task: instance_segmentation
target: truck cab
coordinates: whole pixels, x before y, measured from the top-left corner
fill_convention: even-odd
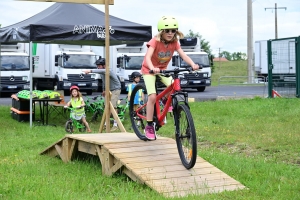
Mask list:
[[[25,45],[18,43],[6,43],[8,44],[1,43],[0,66],[1,66],[0,91],[2,93],[15,93],[21,90],[30,90],[30,82],[29,77],[30,73],[29,56],[28,52],[25,49]]]
[[[145,54],[147,49],[146,47],[146,43],[142,42],[140,43],[130,44],[117,46],[115,47],[116,53],[115,52],[117,62],[116,65],[116,73],[119,77],[121,81],[121,87],[122,93],[126,93],[126,91],[128,84],[132,82],[131,77],[130,77],[132,73],[136,71],[140,72]]]
[[[88,69],[96,69],[95,61],[97,57],[93,51],[92,51],[90,46],[77,45],[55,44],[46,44],[38,43],[33,46],[34,63],[33,78],[33,82],[35,89],[64,90],[66,95],[70,94],[69,93],[69,88],[73,85],[80,87],[80,91],[85,92],[89,95],[91,95],[93,91],[98,89],[98,81],[96,78],[96,74],[92,73],[88,74],[84,74],[81,70]]]
[[[68,92],[71,85],[76,85],[81,89],[79,90],[85,92],[89,95],[91,95],[93,91],[98,89],[98,82],[96,79],[96,73],[85,74],[81,71],[84,69],[96,69],[95,63],[96,59],[96,55],[92,53],[88,52],[69,52],[63,51],[65,52],[59,51],[55,56],[55,67],[57,70],[56,72],[61,81],[58,81],[57,88]]]
[[[182,50],[197,64],[202,66],[202,69],[200,69],[191,73],[182,73],[180,74],[181,86],[183,88],[192,88],[196,89],[200,92],[204,91],[206,87],[211,85],[211,64],[213,64],[208,54],[205,52],[201,50],[200,39],[201,38],[183,38],[185,39],[180,39],[180,42]],[[178,54],[176,51],[173,56],[172,63],[172,67],[176,67],[183,68],[190,67]]]

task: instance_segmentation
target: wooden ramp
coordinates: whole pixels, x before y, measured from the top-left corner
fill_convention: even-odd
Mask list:
[[[188,170],[183,166],[179,157],[175,139],[160,137],[155,141],[143,141],[137,138],[136,134],[130,133],[103,133],[99,134],[77,134],[67,135],[40,153],[52,156],[58,156],[65,162],[69,162],[77,151],[98,156],[102,166],[102,174],[107,175],[111,175],[119,169],[133,180],[146,185],[167,197],[184,196],[191,194],[200,194],[221,192],[225,190],[236,190],[246,188],[242,184],[232,178],[200,157],[197,157],[197,161],[193,169]]]

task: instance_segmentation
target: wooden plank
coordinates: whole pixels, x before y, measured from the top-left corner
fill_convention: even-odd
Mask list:
[[[226,186],[221,186],[210,188],[204,188],[200,190],[200,189],[196,191],[187,191],[189,190],[181,191],[174,191],[162,193],[165,197],[173,198],[174,197],[183,197],[189,195],[200,195],[212,193],[217,193],[227,190],[225,191],[230,191],[242,189],[246,188],[244,186],[234,185],[230,185]]]
[[[220,184],[222,183],[222,185],[226,185],[226,182],[232,181],[236,181],[226,174],[225,174],[220,173],[216,174],[206,175],[204,174],[200,176],[191,176],[189,177],[187,176],[183,178],[179,177],[172,178],[168,178],[152,179],[151,177],[145,177],[144,175],[143,180],[147,178],[149,179],[145,182],[153,187],[161,188],[156,190],[163,190],[163,188],[175,187],[175,185],[179,187],[179,189],[181,184],[183,188],[184,186],[182,185],[186,185],[190,184],[195,185],[200,182],[202,186],[204,184],[208,187]],[[237,180],[234,184],[240,184]]]
[[[65,138],[63,141],[63,153],[65,160],[65,162],[67,162],[71,160],[71,157],[73,153],[74,147],[76,140],[68,138]]]
[[[111,133],[83,134],[70,134],[65,136],[67,137],[93,143],[103,145],[103,144],[116,143],[136,142],[140,142],[145,143],[150,142],[148,143],[154,142],[154,143],[159,141],[161,140],[165,141],[166,140],[171,140],[173,139],[162,137],[158,137],[158,139],[154,141],[148,141],[146,142],[139,139],[134,133],[130,133],[126,132],[127,133],[122,132],[124,133]]]
[[[101,133],[97,134],[70,134],[65,136],[67,137],[83,141],[95,144],[104,145],[102,144],[113,143],[125,142],[136,141],[140,141],[140,139],[135,136],[137,135],[130,133]]]
[[[129,163],[125,165],[127,167],[131,169],[141,168],[145,168],[159,166],[159,165],[162,166],[166,166],[170,165],[171,166],[181,164],[181,161],[179,159],[175,159],[173,160],[160,161],[152,162],[135,163]]]
[[[110,168],[111,174],[114,173],[120,169],[123,165],[121,161],[117,161],[115,162],[114,162],[112,167]]]
[[[115,149],[110,149],[110,152],[114,154],[117,153],[134,152],[139,152],[143,153],[145,151],[156,151],[168,149],[177,149],[177,147],[172,144],[160,144],[162,145],[152,146],[153,145],[138,147],[131,147]]]
[[[176,165],[172,165],[158,166],[143,168],[137,167],[139,168],[132,168],[130,165],[130,169],[135,171],[138,174],[143,174],[148,173],[146,174],[155,173],[163,173],[173,171],[187,171],[187,173],[198,174],[202,174],[201,172],[203,171],[209,173],[215,172],[219,172],[222,170],[220,170],[217,168],[216,168],[209,163],[208,162],[204,162],[201,166],[199,165],[198,165],[191,169],[187,169],[180,163],[179,163]]]
[[[198,191],[199,190],[218,187],[223,186],[230,186],[234,185],[236,186],[240,186],[240,182],[239,184],[238,182],[233,180],[225,182],[219,181],[213,181],[215,182],[207,181],[208,180],[201,182],[200,180],[196,180],[193,182],[192,183],[190,182],[183,184],[178,184],[178,183],[174,181],[173,183],[166,185],[163,184],[155,186],[154,188],[152,184],[149,185],[146,181],[146,184],[150,187],[154,189],[160,193],[182,191],[189,191],[193,193]]]
[[[102,171],[104,175],[108,175],[111,176],[113,172],[111,169],[114,165],[115,158],[109,153],[108,149],[107,149],[103,147],[102,148],[102,154],[104,157],[104,161],[102,165]]]
[[[123,171],[124,175],[125,174],[132,179],[132,180],[141,184],[144,184],[144,181],[139,178],[133,173],[131,172],[133,171],[131,171],[126,168],[124,168]]]
[[[78,140],[72,140],[72,142],[69,155],[68,160],[71,160],[72,158],[72,156],[75,151],[76,141]]]
[[[48,149],[43,151],[44,152],[39,153],[42,155],[47,154],[48,156],[55,157],[59,155],[55,147],[56,146],[53,146],[49,148]]]
[[[86,153],[93,155],[97,155],[97,151],[94,144],[82,141],[78,141],[78,151]]]
[[[102,149],[100,146],[96,145],[95,144],[95,148],[97,152],[97,154],[102,165],[103,167],[104,159],[104,154],[103,156],[104,152],[103,154]]]
[[[65,161],[65,160],[61,146],[57,145],[54,145],[55,148],[58,154],[63,161],[64,163]]]
[[[197,175],[190,175],[186,173],[177,173],[177,175],[172,175],[168,176],[168,174],[165,174],[165,176],[157,177],[155,175],[145,174],[140,175],[144,180],[151,181],[151,184],[156,185],[160,185],[163,183],[167,185],[176,182],[176,184],[194,183],[197,181],[202,182],[206,180],[213,180],[224,181],[232,178],[230,177],[226,174],[222,172],[218,172],[218,173],[207,174]]]
[[[159,139],[161,140],[151,141],[144,141],[140,140],[128,142],[120,143],[115,143],[105,144],[106,147],[110,149],[120,148],[133,147],[147,146],[152,145],[154,146],[162,144],[174,144],[176,147],[176,144],[174,140],[168,139]]]
[[[145,168],[161,166],[166,166],[164,167],[169,166],[180,165],[185,169],[180,159],[173,159],[175,160],[158,161],[154,162],[156,163],[151,162],[137,163],[133,163],[125,165],[133,169],[140,168]],[[213,166],[210,163],[206,162],[203,163],[203,164],[209,166]]]
[[[174,154],[167,154],[169,155],[165,155],[145,156],[136,157],[126,158],[122,158],[122,162],[125,163],[134,163],[147,162],[151,162],[162,161],[167,160],[180,159],[178,155]]]
[[[40,155],[45,154],[47,154],[47,151],[52,148],[56,145],[61,145],[62,141],[66,138],[65,137],[56,142],[52,144],[39,153]]]
[[[186,169],[185,167],[178,165],[174,165],[176,166],[165,166],[167,167],[161,166],[163,167],[148,168],[134,169],[134,172],[138,174],[146,174],[149,176],[154,175],[153,178],[157,176],[165,177],[165,175],[169,173],[174,173],[179,175],[176,176],[183,176],[187,174],[189,175],[187,176],[193,176],[205,174],[221,173],[222,171],[217,168],[212,167],[197,169],[194,168],[190,169]]]
[[[142,152],[142,153],[138,151],[134,152],[117,153],[112,154],[119,159],[135,157],[145,156],[149,156],[164,155],[169,156],[167,155],[173,154],[177,154],[179,159],[179,157],[177,149],[173,148],[175,149],[168,149],[160,151],[150,151]]]

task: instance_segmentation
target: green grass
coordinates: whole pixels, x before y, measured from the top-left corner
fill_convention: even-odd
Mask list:
[[[300,199],[300,154],[299,150],[300,138],[300,127],[299,118],[300,112],[299,99],[286,99],[282,98],[270,99],[255,98],[251,99],[219,101],[196,102],[190,104],[196,127],[198,143],[198,154],[212,164],[249,188],[244,190],[182,198],[185,199],[264,199]],[[62,117],[56,119],[50,118],[50,122],[56,123],[58,127],[44,126],[35,126],[29,129],[29,122],[23,123],[11,119],[8,106],[0,106],[0,125],[1,129],[0,150],[0,199],[166,199],[146,186],[134,182],[125,175],[117,173],[110,177],[102,176],[100,161],[87,156],[83,159],[75,159],[65,164],[60,159],[38,154],[65,135],[64,124],[66,120]],[[174,138],[172,119],[168,116],[168,122],[165,127],[161,128],[157,134]],[[95,133],[99,128],[99,122],[90,124]],[[130,132],[130,126],[128,118],[124,123],[126,130]]]
[[[217,86],[219,78],[223,76],[247,76],[247,61],[240,60],[242,61],[236,61],[218,62],[214,62],[214,71],[211,76],[212,86]]]

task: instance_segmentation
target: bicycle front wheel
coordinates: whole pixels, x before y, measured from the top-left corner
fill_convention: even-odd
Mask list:
[[[188,107],[184,104],[181,104],[177,106],[177,110],[175,110],[174,115],[175,124],[176,128],[176,141],[179,155],[182,162],[185,168],[189,169],[193,167],[195,165],[197,157],[197,148],[196,133],[194,124],[192,116],[190,111]]]
[[[148,98],[146,91],[146,88],[144,84],[137,84],[132,91],[130,98],[129,110],[131,123],[132,124],[132,128],[137,136],[139,138],[142,140],[148,140],[145,136],[144,131],[146,124],[147,126],[146,115],[146,107],[144,106],[143,108],[139,109],[138,107],[134,105],[134,99],[136,95],[141,96],[141,93],[144,93],[143,97],[144,98],[140,100],[143,101],[143,105],[140,106],[146,105]]]

